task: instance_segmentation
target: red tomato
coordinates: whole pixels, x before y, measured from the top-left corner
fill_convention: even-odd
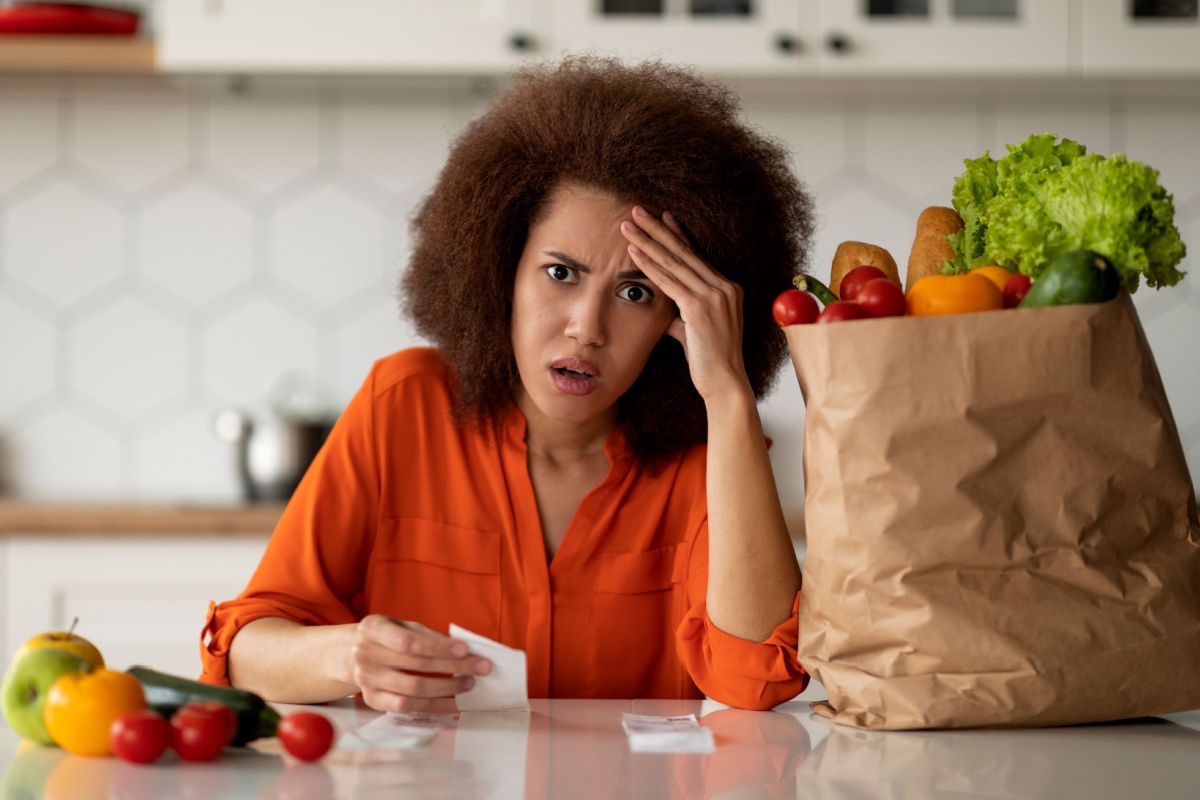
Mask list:
[[[871,280],[888,277],[883,271],[876,267],[867,265],[856,267],[845,274],[839,286],[839,299],[847,301],[856,301],[858,292]]]
[[[823,310],[815,322],[822,323],[868,318],[867,312],[857,303],[841,300],[829,303]]]
[[[905,294],[901,287],[886,278],[877,278],[866,283],[858,290],[855,302],[861,306],[870,317],[876,317],[905,316],[907,309]]]
[[[1028,292],[1032,284],[1030,276],[1023,274],[1017,273],[1008,278],[1003,288],[1002,294],[1005,308],[1013,308],[1017,307]]]
[[[229,706],[213,701],[187,703],[173,715],[171,722],[173,748],[182,759],[190,761],[210,761],[216,758],[232,740],[236,727],[236,718]]]
[[[774,319],[780,327],[797,324],[807,324],[815,321],[820,310],[816,300],[809,294],[793,288],[786,290],[779,295],[774,302],[772,310]]]
[[[151,763],[159,758],[167,749],[171,740],[171,726],[159,713],[146,709],[123,713],[113,721],[110,727],[110,744],[113,752],[126,761],[141,764]]]
[[[334,728],[329,719],[319,713],[305,712],[295,712],[284,717],[277,726],[277,735],[286,751],[296,758],[305,761],[314,761],[319,759],[329,751],[334,741]]]

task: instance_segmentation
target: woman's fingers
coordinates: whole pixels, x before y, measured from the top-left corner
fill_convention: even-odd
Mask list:
[[[666,211],[662,220],[651,215],[638,205],[633,208],[634,225],[625,224],[622,230],[627,239],[652,258],[682,284],[696,291],[706,286],[719,287],[727,282],[693,250],[676,221]]]
[[[447,697],[473,688],[475,679],[465,675],[431,675],[396,669],[377,664],[359,664],[357,670],[361,689],[419,698]]]
[[[453,674],[486,674],[490,669],[490,662],[469,653],[466,644],[432,630],[420,623],[396,620],[382,615],[372,615],[360,622],[359,639],[356,648],[362,650],[364,659],[396,668]]]
[[[433,698],[450,696],[470,689],[474,684],[474,676],[491,672],[491,662],[470,654],[465,644],[414,622],[400,621],[381,615],[371,615],[360,622],[353,655],[356,682],[362,691],[365,703],[376,709],[399,712],[423,710]]]

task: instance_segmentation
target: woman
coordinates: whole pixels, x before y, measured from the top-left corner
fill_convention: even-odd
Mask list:
[[[677,68],[584,58],[521,72],[510,89],[456,140],[437,185],[413,219],[414,254],[403,284],[407,312],[438,349],[414,348],[378,361],[288,505],[253,579],[239,598],[210,608],[202,645],[205,681],[237,685],[282,702],[321,702],[361,691],[366,704],[385,711],[420,710],[435,698],[467,690],[491,665],[446,635],[451,622],[527,652],[531,697],[708,697],[744,708],[769,708],[798,694],[808,681],[795,655],[800,574],[780,508],[756,405],[786,356],[786,342],[770,318],[770,302],[806,260],[812,208],[781,147],[742,124],[733,94]]]

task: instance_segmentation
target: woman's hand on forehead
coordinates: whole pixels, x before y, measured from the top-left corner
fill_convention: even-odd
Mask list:
[[[635,263],[657,287],[676,303],[680,315],[670,326],[667,333],[683,345],[693,383],[706,402],[716,399],[726,392],[744,392],[750,390],[741,350],[743,323],[743,292],[740,286],[724,278],[694,251],[674,216],[668,210],[657,218],[638,205],[633,210],[633,222],[626,221],[621,224],[621,232],[629,242],[628,251]]]

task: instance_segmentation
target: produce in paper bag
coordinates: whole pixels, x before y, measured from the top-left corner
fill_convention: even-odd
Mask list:
[[[1124,293],[1104,303],[934,317],[873,319],[840,325],[796,325],[785,328],[806,405],[804,456],[807,546],[799,620],[801,664],[826,688],[830,700],[816,709],[836,722],[873,729],[1059,725],[1120,719],[1200,708],[1200,529],[1193,485],[1159,374],[1130,298]]]

